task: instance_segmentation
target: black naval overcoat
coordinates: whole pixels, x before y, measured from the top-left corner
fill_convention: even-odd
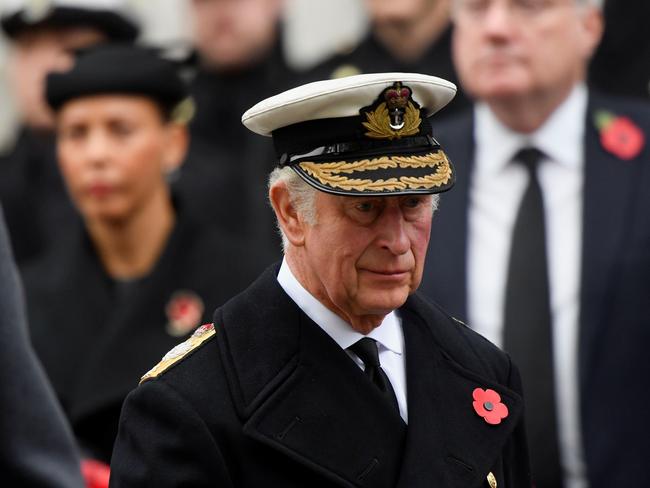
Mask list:
[[[518,372],[505,353],[415,293],[399,311],[404,324],[408,401],[408,427],[347,354],[287,296],[276,280],[277,265],[266,271],[251,287],[216,311],[214,330],[173,365],[135,389],[125,401],[112,463],[111,487],[290,487],[459,488],[500,487],[530,487],[527,450],[523,425],[523,407]],[[494,389],[510,411],[499,425],[490,425],[474,411],[472,395],[475,388]]]
[[[117,283],[107,276],[88,237],[79,222],[77,232],[62,245],[57,245],[57,252],[27,268],[24,273],[29,319],[33,345],[53,385],[85,456],[108,462],[116,435],[121,405],[127,394],[137,385],[140,378],[162,355],[181,339],[169,332],[183,335],[183,328],[172,328],[166,309],[178,292],[191,292],[200,298],[204,305],[202,316],[195,325],[211,320],[212,311],[234,294],[246,288],[268,264],[262,255],[228,234],[199,225],[181,210],[163,253],[150,274],[133,282]],[[193,326],[183,336],[191,334]]]

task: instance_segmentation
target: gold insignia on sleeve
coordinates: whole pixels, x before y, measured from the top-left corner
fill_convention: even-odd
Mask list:
[[[487,474],[487,480],[490,487],[491,488],[497,488],[497,482],[495,477],[493,473],[492,472],[489,472],[488,476]]]
[[[176,346],[167,353],[156,366],[149,371],[141,378],[140,383],[141,384],[148,380],[155,378],[186,356],[190,352],[198,347],[216,334],[213,324],[207,324],[201,326],[194,332],[190,338]]]

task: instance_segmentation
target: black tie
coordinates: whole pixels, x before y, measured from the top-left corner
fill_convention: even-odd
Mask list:
[[[504,347],[511,355],[521,372],[525,394],[527,427],[533,477],[537,488],[562,488],[562,473],[559,461],[559,449],[557,431],[550,303],[543,196],[537,176],[537,166],[544,154],[534,148],[524,148],[513,159],[524,165],[529,172],[529,183],[520,205],[513,230],[505,300],[504,335]]]
[[[367,337],[364,337],[348,348],[357,355],[364,364],[366,376],[376,385],[383,394],[389,403],[399,412],[399,407],[395,393],[389,379],[380,364],[377,345],[375,340]]]

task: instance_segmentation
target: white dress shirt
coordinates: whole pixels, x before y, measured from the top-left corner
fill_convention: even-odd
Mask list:
[[[369,337],[377,341],[380,363],[391,383],[396,395],[401,417],[407,423],[408,415],[406,393],[406,379],[404,349],[404,340],[401,320],[396,312],[392,312],[385,317],[382,323],[366,336],[356,331],[340,317],[326,307],[305,289],[295,277],[285,259],[282,263],[277,279],[280,285],[289,296],[307,316],[323,329],[354,361],[360,368],[364,369],[363,362],[352,352],[347,349],[363,337]]]
[[[546,244],[548,259],[559,439],[561,460],[567,488],[587,488],[580,429],[578,389],[578,352],[577,348],[582,234],[582,219],[585,115],[587,104],[587,89],[580,84],[545,123],[533,134],[519,134],[502,125],[485,104],[477,104],[475,112],[476,155],[469,196],[468,277],[468,316],[473,328],[498,345],[502,344],[506,280],[511,240],[517,211],[528,181],[527,170],[521,165],[512,163],[512,158],[523,146],[534,146],[546,155],[538,167],[538,176],[543,193],[546,223]]]

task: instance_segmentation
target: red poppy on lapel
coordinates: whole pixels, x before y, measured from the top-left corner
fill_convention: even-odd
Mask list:
[[[638,156],[645,144],[645,136],[641,130],[630,118],[623,116],[618,116],[606,111],[597,111],[595,115],[595,123],[600,132],[600,138],[603,148],[623,160],[631,160]]]
[[[165,312],[168,320],[167,331],[170,335],[177,337],[183,336],[193,331],[201,322],[204,310],[204,305],[202,300],[196,293],[189,291],[177,291],[172,296],[165,308]]]
[[[109,485],[110,469],[108,465],[102,462],[89,458],[81,460],[81,469],[82,475],[86,484],[86,488],[108,488]]]
[[[475,412],[485,420],[488,424],[495,425],[500,424],[502,419],[508,417],[508,409],[506,405],[501,402],[501,398],[499,394],[493,390],[490,389],[484,390],[480,388],[476,388],[473,392],[473,405]]]

